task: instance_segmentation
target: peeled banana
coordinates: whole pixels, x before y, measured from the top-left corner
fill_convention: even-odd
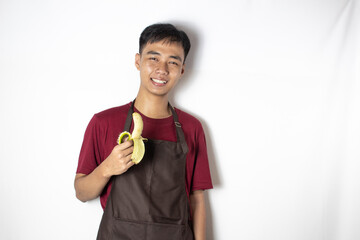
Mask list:
[[[144,155],[145,151],[145,149],[144,140],[148,140],[147,139],[142,137],[141,135],[143,130],[143,123],[142,118],[140,114],[136,112],[135,111],[132,115],[134,123],[134,128],[131,134],[129,132],[125,131],[120,134],[117,141],[118,145],[119,143],[120,145],[127,136],[128,140],[132,140],[134,144],[134,149],[131,158],[134,163],[137,164],[141,161]]]

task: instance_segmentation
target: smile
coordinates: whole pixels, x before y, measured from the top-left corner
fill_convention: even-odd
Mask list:
[[[152,81],[158,84],[165,84],[169,81],[157,79],[151,78]]]

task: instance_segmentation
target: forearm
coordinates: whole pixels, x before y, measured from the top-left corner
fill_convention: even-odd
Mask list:
[[[84,202],[94,199],[99,196],[110,179],[110,177],[105,175],[104,165],[99,165],[93,172],[88,175],[82,174],[77,174],[75,178],[75,184],[74,182],[76,193],[76,197],[80,200]]]
[[[204,195],[202,190],[198,191],[194,191],[190,196],[190,200],[193,216],[193,229],[195,237],[195,240],[205,240],[206,238],[206,211],[205,204]]]
[[[89,175],[81,174],[77,174],[75,178],[75,183],[76,197],[80,200],[84,202],[95,198],[99,196],[108,182],[112,176],[121,174],[127,171],[130,167],[134,165],[134,162],[131,161],[131,155],[133,151],[133,145],[132,141],[127,141],[114,147],[110,155],[96,168]]]

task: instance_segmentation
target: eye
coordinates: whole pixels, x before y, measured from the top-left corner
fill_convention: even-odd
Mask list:
[[[170,64],[177,66],[179,65],[177,62],[171,61]]]
[[[149,60],[153,61],[157,61],[157,58],[155,57],[150,57]]]

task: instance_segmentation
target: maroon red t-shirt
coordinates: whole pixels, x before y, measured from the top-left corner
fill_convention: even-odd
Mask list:
[[[77,173],[89,174],[104,160],[108,157],[114,147],[117,143],[116,141],[119,135],[124,129],[125,122],[128,111],[132,103],[128,104],[103,111],[94,115],[86,129],[78,163]],[[177,114],[182,127],[189,150],[186,160],[186,190],[189,198],[189,193],[196,190],[212,189],[212,184],[208,160],[205,136],[200,122],[192,116],[176,108],[175,110]],[[164,140],[176,142],[176,133],[174,121],[172,116],[161,119],[155,119],[149,118],[140,113],[136,108],[134,108],[134,112],[139,112],[143,118],[144,126],[142,136],[145,138],[160,140]],[[101,207],[105,208],[107,199],[109,195],[111,187],[110,181],[100,196]],[[133,123],[130,130],[132,132]]]

